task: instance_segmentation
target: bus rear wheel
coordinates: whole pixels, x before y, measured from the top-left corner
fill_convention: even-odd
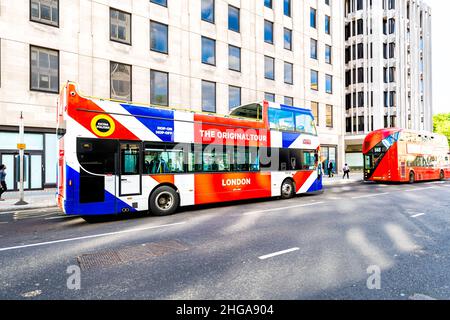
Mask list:
[[[281,188],[281,198],[284,199],[289,199],[295,196],[295,190],[294,183],[290,180],[285,180],[282,185]]]
[[[414,172],[410,172],[409,179],[409,183],[411,184],[415,183],[415,176]]]
[[[149,213],[156,216],[164,216],[173,214],[178,208],[180,200],[179,195],[174,189],[168,186],[161,186],[154,191],[151,195],[149,201]]]

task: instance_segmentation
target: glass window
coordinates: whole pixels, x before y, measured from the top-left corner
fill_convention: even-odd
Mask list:
[[[99,139],[77,138],[77,158],[82,168],[87,171],[96,174],[111,174],[115,173],[115,156],[117,153],[117,140]]]
[[[132,100],[131,87],[131,66],[129,65],[119,63],[115,62],[110,62],[110,74],[111,98],[119,100],[130,101]]]
[[[214,11],[214,0],[201,0],[201,19],[208,22],[213,23],[214,23],[215,16]]]
[[[31,90],[44,91],[49,92],[58,93],[59,89],[59,52],[54,50],[47,49],[35,47],[30,47],[31,55]]]
[[[168,106],[168,90],[169,92],[168,83],[169,77],[168,73],[159,71],[151,70],[150,88],[150,94],[151,104],[161,105],[164,106]]]
[[[326,45],[325,48],[325,62],[329,64],[333,63],[332,62],[332,47],[328,45]]]
[[[284,28],[284,49],[291,50],[292,50],[292,31],[290,29]]]
[[[311,70],[311,89],[317,91],[319,89],[318,78],[318,72],[314,70]]]
[[[150,24],[150,42],[151,50],[163,53],[168,53],[168,26],[157,22],[151,21]]]
[[[295,130],[302,133],[306,133],[316,135],[316,131],[313,118],[310,114],[296,113],[295,114]]]
[[[331,105],[326,105],[326,126],[329,128],[333,128],[334,124],[333,117],[333,106]]]
[[[30,0],[30,7],[31,5],[30,12],[31,20],[54,26],[59,26],[59,0]]]
[[[294,104],[294,98],[285,96],[284,99],[284,104],[289,106],[293,106]]]
[[[202,63],[206,64],[215,65],[216,62],[215,57],[215,40],[209,38],[203,37],[202,38]]]
[[[120,150],[121,160],[121,175],[132,175],[139,174],[140,170],[139,171],[140,163],[139,165],[140,153],[140,144],[121,144]]]
[[[264,6],[268,8],[272,9],[272,0],[264,0]]]
[[[327,74],[326,77],[326,92],[331,94],[333,90],[332,78],[333,80],[332,76]]]
[[[110,40],[121,42],[127,44],[131,44],[131,14],[121,11],[116,9],[110,8]]]
[[[267,20],[265,20],[264,23],[264,41],[267,43],[273,44],[273,23]]]
[[[284,110],[278,109],[269,108],[269,118],[270,128],[281,130],[290,131],[295,131],[293,112]]]
[[[317,40],[313,39],[311,39],[310,42],[310,56],[312,59],[316,59],[318,58],[317,49]]]
[[[57,150],[58,146],[57,138],[56,134],[45,134],[45,146],[46,144],[45,153],[45,184],[52,184],[56,183],[56,179],[57,175],[56,171],[57,169],[57,156],[54,150]]]
[[[267,101],[271,102],[275,102],[275,94],[271,93],[265,93],[264,95],[264,99]]]
[[[229,86],[229,108],[230,110],[241,105],[241,88],[239,87],[233,86]]]
[[[207,112],[216,112],[216,83],[203,80],[202,81],[202,111]]]
[[[316,16],[317,14],[316,9],[312,8],[310,8],[310,25],[312,28],[316,28],[317,26],[316,20]]]
[[[284,82],[287,84],[293,84],[293,64],[286,62],[284,62]]]
[[[150,0],[150,2],[161,5],[167,7],[167,0]]]
[[[319,126],[319,104],[316,102],[311,102],[311,108],[315,122],[316,126]]]
[[[330,16],[326,15],[325,16],[325,33],[327,34],[331,34],[331,20]]]
[[[238,32],[240,31],[240,9],[230,5],[228,7],[228,29],[233,31]]]
[[[303,151],[302,162],[302,170],[313,170],[315,169],[315,165],[318,160],[318,157],[316,152],[314,151]]]
[[[144,157],[143,174],[157,174],[178,173],[182,173],[185,171],[184,158],[184,152],[183,148],[179,146],[167,145],[160,145],[146,144],[145,149]]]
[[[234,47],[236,46],[229,45],[229,68],[230,70],[239,71],[240,73],[241,69],[241,49],[238,47]]]
[[[270,80],[274,80],[274,76],[275,72],[274,67],[275,69],[274,60],[275,62],[274,58],[266,56],[264,57],[265,67],[265,78]]]
[[[289,17],[291,16],[291,1],[289,0],[284,0],[284,15],[285,15]]]

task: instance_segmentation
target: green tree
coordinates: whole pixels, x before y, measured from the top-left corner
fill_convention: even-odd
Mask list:
[[[437,133],[442,134],[446,136],[450,144],[450,113],[446,113],[448,114],[437,114],[433,116],[433,122],[434,132]]]

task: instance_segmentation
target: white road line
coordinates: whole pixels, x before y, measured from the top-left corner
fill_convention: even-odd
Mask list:
[[[383,195],[387,195],[390,193],[379,193],[377,194],[369,195],[354,197],[351,198],[354,199],[361,199],[366,198],[379,196]]]
[[[114,232],[99,234],[87,236],[72,238],[58,240],[38,243],[31,244],[4,248],[0,248],[0,252],[13,250],[25,248],[41,246],[54,244],[74,241],[81,240],[96,238],[128,233],[139,232],[154,229],[173,226],[185,224],[187,222],[182,222],[178,223],[168,224],[141,228],[137,228],[133,229]]]
[[[77,218],[81,216],[73,215],[69,215],[67,216],[60,216],[45,218],[45,220],[61,219]]]
[[[0,224],[8,224],[8,222],[0,222]]]
[[[411,216],[411,218],[416,218],[422,216],[426,215],[424,214],[426,213],[421,213]]]
[[[436,187],[428,187],[424,188],[416,188],[405,190],[404,191],[404,192],[408,192],[419,191],[431,189],[436,189]]]
[[[300,250],[300,248],[296,247],[294,248],[293,248],[281,251],[266,255],[262,256],[259,257],[260,260],[263,260],[271,258],[277,256],[285,254],[296,251]]]
[[[321,204],[326,203],[324,202],[313,202],[315,203],[311,203],[293,206],[276,208],[269,209],[265,210],[253,211],[242,214],[245,215],[251,215],[264,213],[269,212],[278,211],[288,209],[303,207],[306,207]]]

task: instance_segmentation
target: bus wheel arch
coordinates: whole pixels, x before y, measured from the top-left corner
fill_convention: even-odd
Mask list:
[[[281,187],[281,198],[284,199],[289,199],[294,197],[296,193],[296,189],[295,182],[292,178],[287,178],[282,182]]]
[[[415,183],[416,179],[415,173],[414,171],[410,171],[409,174],[409,183]]]
[[[176,212],[178,208],[180,203],[180,199],[179,190],[172,184],[168,183],[164,183],[159,185],[153,189],[149,196],[148,203],[148,213],[152,215],[159,216],[163,216],[170,215]]]

